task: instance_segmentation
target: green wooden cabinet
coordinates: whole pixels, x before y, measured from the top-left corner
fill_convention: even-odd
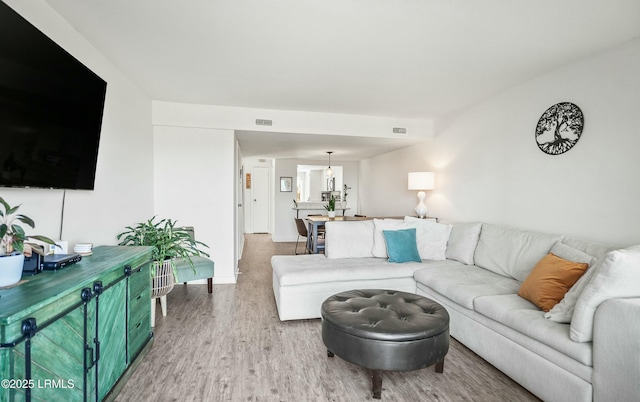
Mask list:
[[[145,264],[139,271],[132,273],[129,282],[129,286],[128,301],[129,305],[127,321],[128,323],[127,334],[128,338],[127,349],[128,363],[135,359],[147,342],[150,331],[151,333],[150,309],[149,307],[151,298],[150,275],[150,264]]]
[[[0,380],[4,380],[0,392],[0,401],[48,401],[52,400],[83,401],[109,400],[115,396],[151,344],[152,336],[149,316],[150,294],[150,269],[151,249],[146,247],[103,247],[94,248],[94,254],[71,266],[55,272],[45,272],[28,278],[28,282],[7,290],[0,290]]]

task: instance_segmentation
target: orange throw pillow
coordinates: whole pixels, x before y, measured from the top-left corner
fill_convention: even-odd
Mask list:
[[[585,263],[578,263],[563,259],[551,253],[549,253],[539,261],[522,284],[519,290],[518,295],[530,301],[546,312],[562,300],[567,291],[572,287],[588,268],[589,264]]]

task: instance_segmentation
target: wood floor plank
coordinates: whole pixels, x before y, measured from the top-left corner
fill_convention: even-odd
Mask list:
[[[294,254],[295,243],[272,243],[270,235],[247,235],[238,283],[234,285],[214,285],[213,294],[207,293],[207,285],[177,285],[168,296],[168,314],[165,318],[157,310],[154,345],[115,401],[371,401],[371,382],[368,372],[337,357],[329,358],[321,339],[321,320],[279,321],[272,291],[270,257],[277,254]],[[510,401],[537,401],[537,398],[452,338],[451,347],[447,356],[444,373],[439,374],[432,368],[409,372],[383,373],[382,401]]]

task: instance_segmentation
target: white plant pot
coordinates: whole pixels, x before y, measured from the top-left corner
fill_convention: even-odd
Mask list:
[[[331,218],[335,218],[336,214],[336,212],[334,211],[328,211],[328,217]]]
[[[19,282],[21,279],[23,269],[24,259],[24,254],[20,253],[15,255],[0,256],[0,287],[9,286]]]

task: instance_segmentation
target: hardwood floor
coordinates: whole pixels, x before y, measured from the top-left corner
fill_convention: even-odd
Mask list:
[[[159,307],[156,314],[155,343],[115,401],[372,401],[370,380],[365,370],[337,358],[328,358],[322,341],[320,320],[279,321],[272,292],[270,257],[276,254],[293,254],[295,243],[272,243],[270,235],[247,235],[243,257],[240,263],[241,274],[236,285],[214,285],[213,294],[208,294],[206,285],[178,285],[168,296],[168,316],[162,317]],[[382,401],[534,401],[538,399],[452,338],[451,347],[446,359],[444,373],[439,375],[431,368],[410,372],[383,373]]]

